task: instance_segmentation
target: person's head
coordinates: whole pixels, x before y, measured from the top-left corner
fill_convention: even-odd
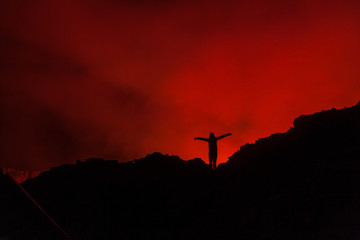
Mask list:
[[[211,132],[209,138],[215,138],[215,136],[213,132]]]

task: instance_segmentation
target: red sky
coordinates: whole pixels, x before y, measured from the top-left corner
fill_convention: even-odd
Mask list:
[[[193,137],[208,137],[210,130],[218,135],[232,131],[233,135],[219,142],[219,161],[223,162],[244,144],[277,132],[287,131],[297,116],[335,107],[340,108],[356,104],[360,99],[360,3],[356,1],[307,0],[297,1],[279,0],[275,1],[255,0],[242,1],[114,0],[67,0],[59,1],[37,0],[32,1],[4,0],[0,2],[0,158],[0,167],[6,167],[45,170],[51,166],[83,160],[89,157],[100,157],[125,161],[140,158],[155,151],[190,159],[196,157],[207,158],[207,145],[203,142],[194,142]]]

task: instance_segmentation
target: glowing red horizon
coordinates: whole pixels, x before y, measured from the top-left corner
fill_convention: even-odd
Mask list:
[[[53,166],[91,157],[128,161],[156,151],[189,159],[197,157],[207,160],[207,146],[194,143],[193,138],[214,132],[217,136],[232,131],[233,136],[219,144],[218,164],[223,162],[244,144],[277,132],[286,132],[292,125],[292,121],[301,114],[310,114],[324,109],[350,107],[360,101],[360,3],[353,1],[267,1],[177,1],[133,1],[67,0],[59,2],[41,0],[26,4],[5,0],[0,3],[0,77],[2,82],[0,112],[2,116],[0,167],[43,170]]]

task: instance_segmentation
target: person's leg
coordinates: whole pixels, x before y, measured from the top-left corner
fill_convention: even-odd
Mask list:
[[[215,170],[217,166],[216,165],[217,156],[215,156],[213,160],[214,167],[212,168]]]
[[[209,153],[209,164],[211,170],[213,167],[213,157],[211,153]]]

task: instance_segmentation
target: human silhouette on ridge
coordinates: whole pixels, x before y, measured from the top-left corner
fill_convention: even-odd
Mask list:
[[[223,138],[231,135],[231,133],[225,134],[218,137],[215,137],[214,133],[212,132],[211,131],[209,138],[205,138],[197,137],[193,139],[196,140],[200,140],[205,141],[209,143],[209,164],[211,168],[211,169],[215,170],[216,169],[217,151],[217,141]]]

